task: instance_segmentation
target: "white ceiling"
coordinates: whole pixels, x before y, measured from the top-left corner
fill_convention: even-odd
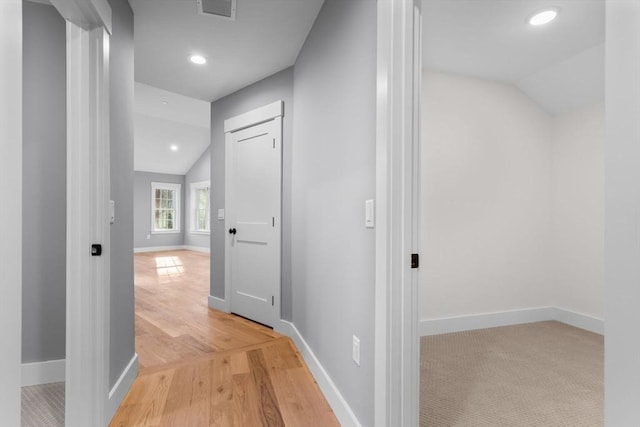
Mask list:
[[[287,67],[293,65],[322,5],[324,0],[238,0],[236,21],[198,14],[196,0],[130,0],[135,14],[135,77],[136,81],[205,101],[213,101],[247,86]],[[203,66],[195,66],[188,61],[188,56],[193,53],[204,55],[209,62]]]
[[[210,144],[210,103],[176,94],[144,84],[135,83],[134,136],[134,170],[140,171],[175,174],[182,175],[186,174]],[[175,144],[179,150],[174,152],[169,148]]]
[[[424,23],[423,67],[514,84],[551,113],[565,112],[584,104],[604,98],[604,0],[423,0]],[[545,26],[537,27],[530,26],[526,21],[533,13],[549,6],[559,7],[560,12],[556,20]]]

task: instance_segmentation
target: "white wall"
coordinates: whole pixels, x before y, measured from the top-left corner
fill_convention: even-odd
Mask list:
[[[292,158],[292,270],[293,322],[362,425],[374,426],[374,330],[375,230],[364,228],[364,201],[375,197],[376,149],[376,2],[368,0],[325,0],[321,10],[296,62],[294,70],[294,136]],[[352,334],[360,338],[360,367],[352,361]]]
[[[65,359],[66,311],[66,155],[66,40],[66,22],[53,6],[26,1],[23,5],[23,124],[23,222],[30,225],[22,229],[23,263],[30,268],[23,269],[22,282],[23,327],[22,332],[22,363],[30,363]]]
[[[423,75],[422,136],[422,250],[421,283],[422,319],[430,319],[542,306],[548,305],[551,273],[549,263],[550,215],[550,153],[551,117],[514,87],[478,79],[426,71]]]
[[[604,317],[604,105],[600,103],[557,116],[550,116],[524,94],[512,86],[484,80],[434,72],[425,72],[423,76],[422,215],[422,243],[424,258],[421,278],[422,320],[552,306],[600,319]]]
[[[553,306],[599,318],[604,318],[604,161],[605,119],[603,102],[555,117],[551,158],[552,166],[552,236]]]

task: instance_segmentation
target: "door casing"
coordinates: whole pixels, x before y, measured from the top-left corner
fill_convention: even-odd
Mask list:
[[[0,204],[0,285],[2,289],[2,297],[0,301],[0,332],[3,342],[0,358],[0,410],[3,425],[20,426],[22,319],[22,74],[22,0],[3,0],[0,4],[0,142],[3,151],[0,157],[0,191],[6,203]]]
[[[419,404],[419,309],[419,270],[411,268],[411,253],[419,253],[419,183],[421,49],[421,0],[378,0],[377,71],[376,191],[375,347],[374,394],[375,426],[417,426]]]
[[[52,0],[53,5],[67,22],[67,230],[66,345],[65,426],[70,427],[94,425],[104,425],[108,422],[106,409],[109,398],[109,375],[110,249],[110,228],[108,211],[110,194],[109,143],[109,42],[111,27],[111,8],[106,0]],[[92,256],[92,244],[102,245],[102,256]]]

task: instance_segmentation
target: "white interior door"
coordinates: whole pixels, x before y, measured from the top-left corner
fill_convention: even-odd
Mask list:
[[[273,327],[280,314],[281,234],[281,116],[265,118],[255,115],[256,111],[237,117],[245,120],[231,119],[224,124],[235,123],[240,128],[226,132],[226,217],[225,226],[227,234],[225,278],[229,293],[231,312]]]

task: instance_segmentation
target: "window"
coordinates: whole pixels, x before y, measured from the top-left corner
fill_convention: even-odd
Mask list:
[[[204,181],[191,184],[191,233],[203,233],[208,234],[210,231],[210,181]]]
[[[162,183],[152,182],[152,233],[175,233],[180,232],[180,213],[181,185],[172,183]]]

